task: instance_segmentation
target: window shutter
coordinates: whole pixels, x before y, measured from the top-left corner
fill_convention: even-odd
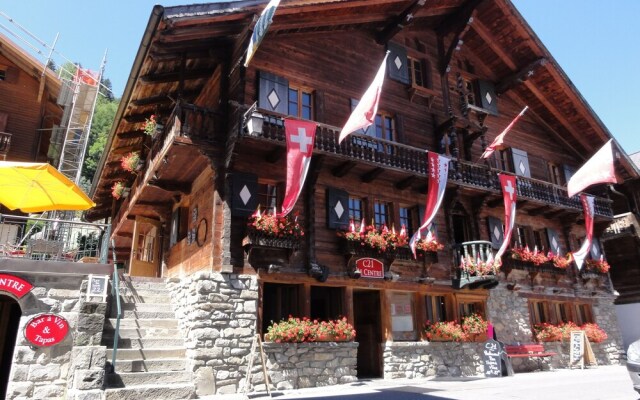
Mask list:
[[[331,229],[347,229],[349,224],[349,196],[347,192],[340,189],[328,187],[326,191],[327,197],[327,226]]]
[[[504,234],[502,221],[499,219],[494,217],[488,216],[487,219],[489,233],[493,249],[499,249],[502,244],[504,240]]]
[[[476,80],[477,94],[477,105],[488,111],[490,113],[494,115],[498,115],[497,102],[497,97],[494,84],[492,82],[484,80]]]
[[[314,109],[315,119],[318,122],[325,123],[325,97],[323,91],[315,90],[313,93],[313,105]]]
[[[389,42],[386,49],[390,52],[387,58],[387,69],[389,78],[405,84],[410,84],[411,82],[409,75],[407,53],[406,48],[394,43]]]
[[[359,134],[366,135],[375,136],[374,131],[375,127],[374,125],[376,124],[371,125],[365,129],[361,129],[354,131],[354,133]],[[355,109],[359,102],[359,101],[360,100],[351,98],[350,100],[351,108],[351,113]]]
[[[526,152],[518,149],[512,148],[511,150],[514,168],[516,175],[522,176],[526,177],[531,178],[530,168],[529,167],[528,156]]]
[[[16,67],[12,66],[8,66],[5,72],[5,82],[13,84],[18,82],[19,80],[20,73],[20,69]]]
[[[592,244],[590,252],[591,258],[595,260],[599,260],[602,254],[600,243],[598,239],[594,238],[592,242]]]
[[[395,140],[399,143],[405,143],[404,121],[404,116],[400,115],[401,114],[396,114],[394,120],[395,118],[395,133],[396,135]]]
[[[285,78],[263,71],[259,71],[259,96],[258,107],[267,110],[287,115],[288,113],[288,82]]]
[[[0,112],[0,132],[7,132],[6,129],[7,124],[8,120],[8,113],[4,113]]]
[[[233,174],[232,181],[232,216],[249,216],[255,212],[258,204],[258,180],[257,175],[246,173],[236,173]]]
[[[554,254],[559,255],[563,255],[562,252],[562,247],[558,233],[555,230],[547,228],[546,231],[547,236],[550,248],[550,249]]]

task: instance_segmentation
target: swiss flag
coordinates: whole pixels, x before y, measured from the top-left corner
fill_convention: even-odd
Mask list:
[[[503,174],[499,174],[499,178],[502,189],[505,208],[505,229],[503,237],[503,242],[497,253],[496,252],[495,260],[499,260],[506,250],[510,242],[516,216],[516,202],[517,198],[516,187],[516,177],[511,175]]]
[[[580,198],[583,207],[585,222],[586,237],[581,247],[577,252],[572,254],[578,270],[581,270],[584,260],[590,251],[593,239],[594,211],[594,197],[583,194],[581,193]]]
[[[282,212],[278,215],[285,216],[291,212],[296,202],[303,187],[308,171],[313,151],[317,124],[313,122],[287,118],[289,119],[284,119],[287,148],[287,175],[285,195],[282,207]]]

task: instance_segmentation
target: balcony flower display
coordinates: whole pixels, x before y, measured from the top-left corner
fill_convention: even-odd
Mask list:
[[[460,342],[465,341],[469,338],[460,324],[454,321],[447,321],[431,323],[432,322],[427,321],[424,326],[423,331],[427,340],[432,341],[451,341]]]
[[[481,260],[478,256],[475,260],[469,255],[465,257],[462,255],[459,267],[461,271],[466,273],[471,276],[481,276],[494,275],[498,273],[500,268],[501,264],[499,260],[490,259],[486,261]]]
[[[604,274],[608,273],[610,269],[610,265],[604,260],[603,256],[598,260],[585,260],[585,268],[586,272],[594,272]]]
[[[527,245],[526,247],[516,247],[511,250],[511,257],[517,260],[533,263],[534,265],[539,266],[549,261],[548,257],[542,252],[539,252],[536,247],[532,252]]]
[[[416,243],[416,250],[420,251],[429,252],[436,252],[440,251],[444,249],[444,245],[440,243],[435,239],[421,238]]]
[[[607,339],[608,336],[606,332],[595,323],[589,323],[579,326],[572,322],[566,322],[568,323],[556,324],[551,324],[547,323],[537,324],[533,326],[534,335],[537,341],[542,342],[552,342],[570,340],[570,331],[584,330],[590,342],[599,343]]]
[[[474,336],[481,335],[486,333],[488,328],[488,323],[483,317],[476,313],[473,313],[463,318],[461,326],[463,330],[466,334],[470,336]]]
[[[143,129],[144,133],[151,136],[155,134],[157,127],[156,115],[151,115],[149,118],[145,119],[145,123],[143,125]]]
[[[567,253],[564,257],[559,255],[555,255],[554,253],[550,252],[546,255],[548,260],[553,263],[554,267],[559,269],[566,270],[570,266],[573,261],[572,253]]]
[[[132,172],[136,170],[140,164],[140,153],[138,152],[130,152],[122,157],[121,160],[121,165],[123,169],[127,171]]]
[[[289,215],[283,217],[275,215],[276,214],[262,213],[261,213],[259,208],[249,219],[248,226],[249,235],[253,234],[265,237],[299,239],[304,236],[304,232],[301,226],[298,222],[298,217],[297,213],[292,219]]]
[[[362,222],[359,230],[356,230],[355,223],[351,220],[349,232],[338,232],[338,236],[343,238],[348,242],[360,247],[375,251],[381,254],[388,252],[394,252],[399,247],[407,246],[408,241],[406,231],[402,230],[398,234],[393,227],[390,231],[385,225],[379,230],[373,225],[366,226]]]
[[[283,320],[277,323],[272,322],[268,329],[264,340],[280,343],[326,342],[341,342],[354,341],[356,332],[352,325],[348,323],[346,317],[327,321],[311,320],[307,317],[301,318],[296,318],[289,316],[288,320]]]
[[[117,200],[119,200],[123,195],[126,188],[125,183],[122,181],[117,181],[113,184],[112,189],[112,196]]]

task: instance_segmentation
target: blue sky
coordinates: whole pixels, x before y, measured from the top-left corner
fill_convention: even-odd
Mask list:
[[[640,46],[636,43],[640,35],[640,25],[637,20],[640,10],[640,0],[617,0],[613,1],[591,0],[512,0],[516,6],[594,110],[628,153],[640,152],[640,129],[635,126],[637,98],[635,94],[640,94]],[[0,10],[50,45],[58,31],[60,35],[56,49],[70,60],[79,62],[86,68],[97,69],[106,49],[108,49],[108,61],[105,74],[111,81],[117,98],[121,95],[143,32],[155,1],[141,0],[128,1],[118,0],[68,3],[48,0],[1,0]],[[164,6],[195,3],[193,0],[163,1]],[[3,27],[11,25],[4,17],[0,17],[0,33],[8,34]],[[54,58],[58,65],[63,61],[59,56]],[[11,38],[25,48],[27,44]]]

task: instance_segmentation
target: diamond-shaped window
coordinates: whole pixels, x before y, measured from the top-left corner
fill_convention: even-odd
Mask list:
[[[524,174],[525,174],[526,170],[527,170],[526,165],[522,162],[524,161],[520,161],[519,165],[518,167],[521,173]]]
[[[249,190],[246,185],[245,185],[241,191],[240,191],[239,195],[245,205],[247,205],[252,196]]]
[[[489,92],[487,92],[485,96],[486,101],[487,99],[488,104],[491,104],[493,100],[493,99]]]
[[[334,208],[334,212],[335,211],[338,218],[341,218],[344,212],[344,208],[341,203],[339,200]]]
[[[272,89],[267,98],[273,110],[275,110],[280,102],[280,99],[275,89]]]

